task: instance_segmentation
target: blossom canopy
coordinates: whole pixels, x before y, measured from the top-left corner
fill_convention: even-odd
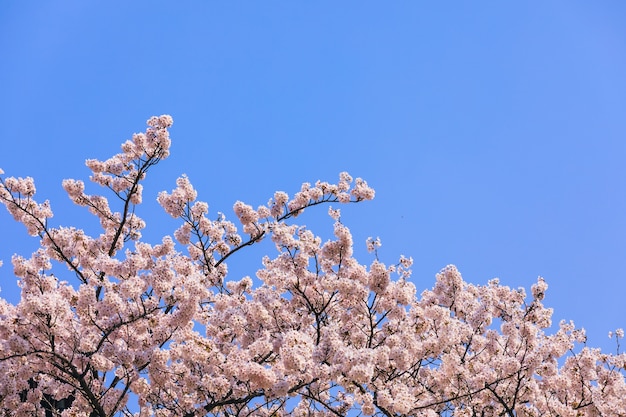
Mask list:
[[[84,181],[69,179],[62,184],[72,202],[85,208],[100,221],[100,235],[89,235],[79,226],[51,226],[53,212],[49,201],[37,202],[34,179],[0,176],[0,199],[14,219],[24,225],[28,234],[40,238],[40,247],[29,257],[15,255],[11,262],[22,292],[16,305],[0,299],[0,415],[7,416],[242,416],[321,415],[348,416],[626,416],[625,354],[618,351],[623,329],[609,334],[617,340],[618,352],[610,354],[585,346],[585,332],[564,321],[550,334],[552,310],[543,304],[548,286],[542,277],[527,291],[507,287],[495,279],[483,286],[465,282],[457,268],[449,264],[437,275],[433,287],[418,294],[411,277],[412,258],[401,256],[395,264],[387,265],[378,258],[380,239],[369,238],[365,244],[372,257],[366,265],[356,260],[352,235],[337,207],[327,207],[335,237],[325,241],[294,219],[318,205],[358,203],[375,197],[365,180],[341,173],[337,182],[306,183],[292,196],[277,190],[266,204],[256,208],[239,200],[233,204],[235,222],[220,213],[212,215],[186,175],[177,179],[174,190],[161,192],[157,199],[166,214],[181,221],[178,228],[155,245],[141,239],[147,223],[140,217],[144,183],[150,170],[169,155],[171,116],[150,117],[147,129],[123,143],[121,152],[104,161],[89,159],[90,180],[105,190],[103,194],[87,194]],[[278,251],[264,257],[254,277],[229,277],[227,263],[237,261],[236,253],[269,238]]]

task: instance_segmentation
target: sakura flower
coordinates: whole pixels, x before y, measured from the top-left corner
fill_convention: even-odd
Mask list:
[[[87,209],[97,221],[87,228],[50,225],[53,213],[49,202],[37,203],[33,178],[0,177],[0,199],[14,219],[25,225],[28,233],[39,236],[40,247],[30,256],[16,255],[11,259],[22,297],[15,305],[0,299],[0,415],[10,415],[117,416],[126,415],[170,417],[199,415],[302,416],[344,415],[457,416],[624,415],[626,355],[618,352],[623,329],[608,333],[617,340],[617,353],[607,353],[588,347],[585,331],[564,320],[551,330],[553,310],[544,306],[548,285],[542,277],[529,290],[510,288],[495,278],[480,286],[465,281],[456,267],[447,265],[419,295],[415,286],[425,281],[411,281],[412,257],[400,256],[396,264],[386,265],[377,258],[368,266],[355,259],[349,218],[343,218],[339,208],[328,207],[328,214],[334,221],[332,238],[325,241],[293,218],[323,203],[361,202],[376,195],[364,180],[342,172],[336,184],[324,181],[305,182],[292,197],[278,190],[266,204],[255,208],[239,200],[232,206],[241,228],[221,213],[208,218],[208,203],[197,201],[198,193],[185,175],[177,179],[175,189],[157,195],[164,212],[180,221],[157,245],[142,241],[142,233],[155,225],[142,219],[143,184],[152,168],[169,155],[171,116],[150,117],[147,129],[123,143],[121,152],[105,160],[87,160],[92,182],[102,193],[86,194],[83,180],[65,179],[62,185],[72,202]],[[232,266],[240,254],[266,237],[270,238],[274,247],[260,261],[253,279]],[[374,252],[382,245],[379,238],[366,240],[367,251]],[[56,410],[44,410],[43,400]]]

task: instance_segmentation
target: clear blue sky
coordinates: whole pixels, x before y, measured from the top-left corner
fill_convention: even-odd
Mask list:
[[[341,170],[364,178],[378,191],[375,201],[344,209],[342,220],[353,230],[363,263],[372,261],[364,252],[365,237],[381,236],[381,258],[392,263],[401,253],[415,258],[414,279],[419,290],[431,287],[436,273],[447,264],[456,264],[467,281],[482,283],[496,276],[506,285],[528,287],[541,274],[551,285],[545,303],[555,309],[554,320],[571,319],[588,330],[590,344],[612,349],[607,331],[626,326],[626,55],[626,3],[622,1],[470,2],[351,2],[76,1],[3,2],[0,6],[0,146],[0,167],[9,175],[35,177],[40,201],[49,198],[56,213],[53,224],[82,225],[82,210],[71,206],[60,185],[62,178],[86,178],[85,158],[108,158],[134,132],[142,131],[149,115],[168,113],[174,117],[172,156],[148,176],[143,215],[148,221],[147,239],[155,241],[177,227],[154,203],[158,190],[172,190],[176,176],[186,172],[212,211],[230,213],[233,202],[240,199],[255,205],[266,202],[276,188],[295,193],[302,181],[335,180]],[[10,264],[11,253],[28,254],[37,244],[3,209],[0,215],[1,296],[15,301],[18,294]],[[230,264],[234,274],[254,274],[258,260],[243,257]],[[323,216],[307,212],[298,220],[315,227]],[[331,220],[313,230],[328,234]]]

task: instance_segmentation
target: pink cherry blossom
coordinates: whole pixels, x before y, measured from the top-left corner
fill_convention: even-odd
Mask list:
[[[102,194],[86,194],[83,180],[66,179],[62,184],[70,199],[96,217],[102,230],[91,236],[79,226],[53,225],[50,202],[36,203],[34,179],[0,176],[0,200],[14,219],[25,225],[27,233],[40,238],[40,246],[32,255],[15,255],[11,262],[22,296],[16,305],[0,298],[0,415],[15,416],[185,416],[457,416],[626,416],[626,354],[620,352],[623,328],[608,333],[616,341],[616,353],[606,353],[586,345],[585,331],[564,320],[552,332],[552,309],[544,305],[549,286],[542,277],[527,291],[508,287],[495,279],[482,286],[466,282],[456,267],[447,265],[420,294],[411,278],[412,258],[402,255],[391,265],[379,260],[380,239],[367,238],[366,247],[371,254],[361,263],[355,258],[353,236],[339,208],[329,206],[373,199],[375,193],[363,179],[341,172],[337,184],[324,181],[306,183],[292,195],[277,190],[265,204],[255,208],[239,200],[233,204],[234,222],[199,199],[190,179],[181,174],[171,192],[162,191],[157,198],[165,213],[181,222],[175,230],[166,230],[160,244],[142,242],[142,230],[155,226],[142,220],[143,184],[152,168],[169,155],[171,116],[150,117],[146,131],[123,143],[121,152],[104,161],[87,159],[91,181],[103,188]],[[275,247],[252,277],[229,276],[228,263],[237,261],[239,252],[268,238]],[[333,222],[333,238],[323,238],[294,220],[307,210],[326,203]]]

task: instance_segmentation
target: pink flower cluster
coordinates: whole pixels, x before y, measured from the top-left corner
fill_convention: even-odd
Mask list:
[[[255,208],[239,200],[233,207],[236,223],[221,213],[209,218],[209,204],[197,200],[197,193],[186,176],[179,177],[173,191],[159,193],[158,200],[166,213],[180,220],[181,226],[155,246],[142,241],[140,232],[147,226],[139,216],[143,183],[149,170],[169,154],[171,117],[151,117],[147,129],[122,145],[122,152],[105,161],[87,160],[94,181],[116,197],[111,202],[101,194],[86,195],[83,181],[65,179],[63,186],[74,203],[85,207],[100,220],[101,234],[92,237],[77,227],[52,227],[47,220],[53,217],[48,203],[35,203],[35,185],[31,178],[0,177],[0,200],[30,234],[41,237],[41,247],[29,257],[13,256],[12,265],[22,293],[17,305],[0,299],[0,415],[45,416],[56,401],[65,400],[66,410],[56,410],[61,416],[285,416],[289,415],[472,416],[624,416],[626,354],[619,352],[622,328],[608,334],[617,341],[617,353],[609,354],[586,346],[584,331],[564,321],[550,334],[552,310],[543,305],[548,286],[540,277],[529,293],[491,281],[486,285],[467,284],[454,266],[447,266],[437,275],[432,289],[419,293],[410,279],[412,259],[403,256],[391,266],[377,258],[381,240],[369,238],[366,244],[374,259],[364,265],[354,258],[352,234],[335,207],[327,210],[334,223],[334,238],[326,240],[292,221],[307,209],[325,203],[352,203],[374,198],[374,191],[362,180],[341,172],[338,183],[305,183],[293,197],[278,190],[266,204]],[[236,253],[268,237],[279,251],[275,257],[266,256],[254,277],[229,277],[226,262],[237,261]]]
[[[53,214],[48,201],[38,204],[33,198],[36,190],[33,178],[29,177],[23,178],[18,178],[10,177],[5,179],[0,177],[0,201],[5,202],[7,209],[15,220],[25,225],[29,235],[36,236],[41,235],[45,230],[47,223],[47,219],[51,218]]]

